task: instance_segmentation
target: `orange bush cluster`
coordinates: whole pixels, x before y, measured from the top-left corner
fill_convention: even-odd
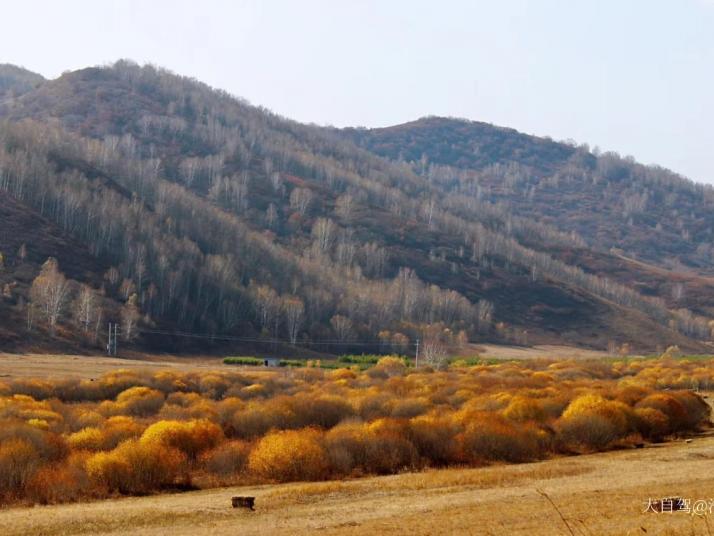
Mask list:
[[[284,370],[257,373],[215,372],[201,374],[166,371],[150,374],[125,370],[109,374],[95,381],[18,381],[0,384],[0,501],[5,502],[52,502],[239,483],[330,479],[432,467],[530,461],[565,453],[591,452],[691,432],[709,422],[709,407],[691,388],[710,388],[714,379],[710,362],[665,359],[615,362],[537,361],[453,368],[445,371],[408,369],[388,359],[371,371],[344,369],[328,372],[318,369]]]

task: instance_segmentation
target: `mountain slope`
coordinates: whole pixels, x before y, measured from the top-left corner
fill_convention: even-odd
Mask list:
[[[714,265],[712,254],[714,234],[714,191],[711,186],[697,184],[659,167],[646,167],[612,153],[592,154],[586,146],[576,147],[481,123],[445,118],[426,118],[411,123],[382,129],[347,129],[342,133],[361,146],[393,160],[407,162],[410,168],[428,179],[446,195],[476,198],[508,215],[516,215],[554,229],[569,230],[583,240],[584,248],[548,248],[550,254],[567,263],[581,266],[587,271],[637,289],[644,294],[663,298],[671,309],[686,308],[710,318],[714,312],[714,287],[708,278]]]
[[[0,64],[0,101],[6,98],[13,98],[28,92],[40,86],[46,80],[42,76],[20,67],[8,64]]]
[[[246,339],[297,343],[335,352],[380,349],[407,352],[416,337],[436,338],[448,346],[460,338],[514,342],[570,342],[600,347],[627,342],[652,349],[672,343],[699,349],[709,334],[707,319],[679,310],[661,296],[662,286],[647,294],[631,289],[626,277],[593,268],[593,257],[608,266],[619,257],[590,240],[588,233],[570,234],[561,223],[572,200],[535,210],[506,205],[505,183],[515,199],[522,193],[524,176],[543,184],[578,159],[593,167],[600,159],[579,149],[493,127],[436,119],[396,128],[399,137],[380,131],[343,131],[300,124],[274,115],[192,80],[150,67],[121,62],[110,68],[91,68],[66,74],[0,104],[0,189],[50,221],[94,256],[102,282],[76,274],[117,303],[135,296],[145,327],[232,335]],[[0,241],[0,250],[14,247]],[[420,136],[410,137],[415,124]],[[135,344],[147,343],[145,334]]]
[[[388,158],[408,162],[413,170],[427,177],[445,191],[467,193],[474,188],[482,199],[505,206],[508,211],[555,227],[574,231],[590,245],[603,251],[618,247],[631,257],[669,268],[690,269],[711,273],[714,269],[712,243],[714,239],[714,191],[712,187],[694,183],[662,168],[643,166],[610,152],[595,156],[586,146],[577,147],[481,123],[446,118],[427,118],[398,126],[374,130],[348,129],[345,134],[361,146]]]

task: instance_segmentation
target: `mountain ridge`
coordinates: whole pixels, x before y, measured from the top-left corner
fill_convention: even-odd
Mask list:
[[[488,124],[432,117],[378,131],[319,127],[288,120],[195,81],[160,69],[121,61],[111,67],[84,69],[44,83],[0,106],[0,165],[9,171],[4,189],[21,202],[60,224],[66,233],[86,244],[97,259],[121,272],[122,286],[134,290],[147,325],[285,339],[293,343],[340,339],[348,349],[350,341],[384,339],[383,348],[399,350],[399,343],[436,330],[440,339],[461,330],[468,339],[502,342],[553,342],[565,338],[574,343],[604,348],[612,341],[651,347],[675,343],[701,350],[709,336],[707,320],[714,309],[714,290],[698,279],[696,295],[675,294],[669,278],[653,268],[674,266],[643,255],[647,242],[639,237],[643,210],[633,196],[633,231],[617,241],[610,238],[611,227],[580,214],[571,207],[576,172],[594,197],[595,185],[623,180],[639,185],[658,179],[681,197],[687,191],[671,177],[628,162]],[[708,244],[701,213],[710,201],[707,197],[680,221],[693,240]],[[678,262],[706,275],[703,249],[679,244],[670,248]],[[610,250],[620,247],[654,269],[633,268]],[[119,306],[128,295],[105,281],[102,291]],[[21,168],[34,165],[41,172],[18,189]],[[632,279],[646,273],[651,281],[643,293],[631,289]],[[570,217],[577,223],[578,233],[563,232]],[[99,239],[86,226],[97,225],[107,237]],[[604,239],[591,231],[600,226],[607,231]],[[558,185],[563,184],[564,202],[557,201]],[[17,297],[9,298],[10,307],[19,308]],[[665,195],[651,186],[653,199]],[[546,208],[543,191],[555,206]],[[696,280],[681,276],[687,286]]]

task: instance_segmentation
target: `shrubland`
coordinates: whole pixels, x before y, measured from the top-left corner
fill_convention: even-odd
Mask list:
[[[370,474],[388,474],[431,467],[468,466],[532,461],[557,456],[622,448],[695,432],[709,423],[709,407],[695,391],[711,390],[714,383],[712,361],[676,359],[601,361],[529,361],[454,367],[442,371],[408,368],[401,358],[385,357],[365,371],[356,363],[344,369],[286,368],[272,371],[160,372],[116,371],[95,380],[23,380],[0,382],[0,500],[4,503],[48,503],[237,484],[350,478]]]

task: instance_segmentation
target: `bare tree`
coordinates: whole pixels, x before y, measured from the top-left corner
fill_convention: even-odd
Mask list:
[[[252,287],[252,293],[259,322],[263,330],[277,329],[277,322],[280,310],[280,298],[273,289],[266,285]],[[278,336],[274,330],[273,336]]]
[[[421,346],[421,352],[425,362],[436,369],[443,369],[448,363],[448,349],[447,345],[437,338],[426,338]]]
[[[125,340],[129,341],[136,337],[136,327],[141,316],[137,303],[138,299],[136,294],[132,294],[122,308],[120,313],[122,324],[122,334]]]
[[[297,340],[297,336],[302,325],[304,317],[304,304],[302,300],[295,296],[289,296],[283,299],[283,310],[285,317],[290,343],[295,344]]]
[[[302,217],[307,213],[313,199],[313,194],[309,189],[298,187],[291,192],[290,199],[290,204],[293,209],[298,211]]]
[[[478,326],[480,330],[487,329],[491,325],[493,313],[494,308],[492,303],[486,300],[482,299],[478,301],[477,308],[477,312]]]
[[[312,235],[314,239],[313,246],[319,253],[328,253],[330,250],[335,239],[337,227],[332,220],[324,218],[318,218],[312,228]]]
[[[341,217],[347,220],[351,219],[354,209],[354,199],[352,195],[348,194],[343,194],[337,198],[335,212]]]
[[[353,331],[353,325],[352,321],[348,318],[342,315],[335,315],[330,319],[330,323],[334,331],[337,338],[339,342],[344,342],[350,339],[352,335]]]
[[[55,328],[63,310],[69,291],[69,285],[65,277],[59,270],[57,260],[53,258],[49,258],[43,265],[39,274],[32,283],[30,294],[33,305],[35,305],[41,310],[45,317],[52,333],[54,333]]]
[[[347,266],[352,266],[356,252],[356,247],[353,238],[354,232],[350,229],[342,229],[338,234],[335,255],[335,260],[340,264]]]
[[[199,167],[200,163],[200,159],[193,157],[183,159],[179,165],[179,172],[183,181],[186,186],[191,187],[195,179],[197,171]]]
[[[83,331],[85,335],[89,333],[90,327],[93,327],[94,320],[97,313],[97,299],[93,290],[87,285],[82,285],[75,299],[73,306],[74,317],[77,324]]]
[[[279,217],[278,211],[276,206],[274,203],[270,203],[266,212],[266,224],[269,229],[274,229],[277,225]]]
[[[379,278],[383,276],[385,271],[388,259],[388,255],[386,249],[373,242],[366,243],[368,244],[363,245],[360,252],[364,269],[366,275]]]

